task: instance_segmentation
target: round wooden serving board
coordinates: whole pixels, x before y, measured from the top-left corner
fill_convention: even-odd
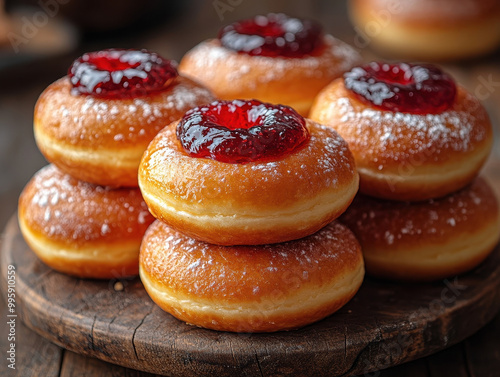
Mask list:
[[[2,248],[2,284],[5,292],[7,265],[16,266],[16,310],[21,319],[31,328],[53,342],[72,351],[131,368],[171,376],[232,376],[348,376],[367,373],[428,355],[458,342],[471,335],[493,318],[500,308],[500,245],[485,262],[469,274],[431,284],[397,284],[367,279],[354,299],[338,312],[326,319],[296,331],[267,334],[240,334],[211,331],[187,325],[164,312],[150,300],[139,279],[104,281],[85,280],[68,277],[52,270],[39,261],[23,240],[14,217],[6,228]]]

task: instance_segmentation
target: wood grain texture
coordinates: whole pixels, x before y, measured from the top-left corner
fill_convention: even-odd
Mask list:
[[[134,369],[170,376],[230,376],[236,374],[243,376],[276,375],[346,376],[369,373],[431,354],[460,341],[475,332],[493,318],[500,308],[500,247],[476,270],[460,277],[431,284],[417,285],[397,285],[374,280],[367,280],[355,298],[336,314],[322,321],[296,331],[267,334],[236,334],[206,330],[186,325],[162,311],[148,297],[139,280],[120,280],[123,290],[115,290],[117,281],[99,281],[75,279],[53,271],[40,262],[27,246],[19,232],[16,219],[12,219],[6,230],[2,253],[2,266],[14,264],[17,272],[18,312],[26,324],[44,337],[71,351]],[[5,287],[5,275],[1,282]]]

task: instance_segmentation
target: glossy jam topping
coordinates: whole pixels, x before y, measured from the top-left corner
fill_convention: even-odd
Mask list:
[[[241,53],[252,55],[275,57],[300,57],[313,54],[316,49],[323,44],[323,33],[320,25],[310,20],[291,18],[284,14],[269,14],[266,16],[257,16],[254,18],[240,21],[226,26],[220,30],[218,38],[223,46]]]
[[[362,67],[356,67],[344,75],[345,87],[357,95],[359,99],[381,109],[390,111],[417,114],[434,114],[441,113],[447,110],[453,105],[457,89],[453,78],[437,67],[429,64],[409,64],[405,63],[393,64],[373,62]]]
[[[178,124],[176,132],[178,138],[186,152],[191,156],[195,157],[208,158],[227,163],[241,163],[278,158],[294,151],[309,139],[309,133],[305,125],[305,119],[291,108],[283,105],[273,105],[254,100],[235,100],[231,101],[216,101],[209,105],[195,108],[187,112]]]
[[[127,50],[111,49],[87,53],[74,61],[68,72],[71,83],[73,87],[72,94],[90,95],[103,98],[114,99],[136,97],[164,89],[177,77],[178,73],[172,62],[163,58],[157,54],[144,50]]]

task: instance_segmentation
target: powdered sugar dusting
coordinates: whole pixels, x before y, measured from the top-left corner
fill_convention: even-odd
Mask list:
[[[250,297],[266,292],[275,292],[276,281],[283,280],[282,288],[292,292],[317,279],[317,275],[327,272],[334,274],[337,269],[341,269],[346,263],[350,264],[361,259],[359,247],[353,235],[341,224],[334,222],[311,236],[298,240],[278,244],[255,246],[238,246],[224,247],[196,241],[173,230],[160,221],[156,221],[147,232],[143,242],[147,251],[141,253],[141,265],[154,276],[161,276],[162,282],[173,289],[179,289],[194,295],[216,297],[226,300],[243,295]]]
[[[343,97],[332,101],[329,112],[333,118],[338,113],[341,121],[334,126],[342,135],[344,128],[349,137],[347,141],[356,145],[359,149],[375,155],[397,161],[428,150],[434,151],[431,158],[440,159],[440,149],[447,149],[458,152],[465,152],[474,148],[474,143],[481,142],[486,136],[485,131],[476,127],[477,120],[469,111],[449,111],[435,115],[431,114],[423,115],[382,111],[373,109],[355,110],[349,98]],[[468,94],[465,99],[471,106],[464,106],[465,109],[470,108],[477,103]],[[330,115],[324,114],[325,119],[329,119]],[[383,163],[379,166],[383,169]]]
[[[104,235],[110,232],[111,231],[109,225],[105,223],[103,225],[102,223],[101,230],[101,235]]]
[[[207,89],[183,77],[178,77],[170,87],[163,91],[157,92],[146,97],[141,97],[134,99],[107,100],[95,98],[91,96],[76,96],[69,93],[71,85],[66,77],[51,85],[41,97],[40,101],[51,101],[46,106],[46,110],[35,115],[43,118],[38,122],[51,127],[52,133],[57,128],[57,138],[62,138],[67,143],[80,144],[84,142],[96,146],[104,144],[106,140],[112,143],[141,143],[146,145],[162,128],[181,117],[185,112],[193,107],[212,102],[214,98],[212,93]],[[98,139],[100,144],[94,144]]]
[[[243,59],[248,59],[248,55],[241,54],[221,46],[217,40],[205,41],[194,48],[186,55],[193,56],[192,62],[199,72],[201,81],[209,82],[215,79],[217,72],[217,68],[224,67],[227,73],[223,80],[229,83],[239,80],[246,85],[254,88],[258,85],[280,80],[284,78],[292,69],[300,69],[306,77],[318,77],[325,69],[327,78],[334,79],[360,62],[360,55],[349,45],[331,36],[325,36],[326,52],[318,56],[309,56],[298,58],[290,58],[255,56],[251,57],[259,66],[263,73],[258,76],[256,81],[251,67],[244,63]],[[251,75],[252,79],[244,80],[245,75]],[[180,67],[181,71],[183,67],[182,61]]]
[[[400,240],[409,240],[415,244],[421,236],[436,240],[438,244],[441,238],[458,234],[463,228],[465,232],[484,226],[484,222],[498,219],[498,203],[492,190],[483,178],[478,178],[469,186],[456,193],[440,199],[435,199],[417,203],[384,201],[359,195],[341,219],[357,235],[361,242],[372,242],[392,245]]]
[[[39,228],[47,236],[56,239],[74,240],[81,242],[86,242],[103,238],[110,239],[120,239],[123,235],[123,231],[130,229],[140,236],[154,219],[149,213],[139,189],[113,189],[94,185],[77,180],[61,172],[53,166],[49,165],[38,172],[26,187],[21,196],[21,205],[25,210],[25,219]]]

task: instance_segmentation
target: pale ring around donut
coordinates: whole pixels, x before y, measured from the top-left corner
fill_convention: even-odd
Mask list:
[[[198,240],[223,245],[251,245],[283,242],[304,237],[317,231],[340,215],[350,204],[358,189],[358,176],[352,155],[345,141],[333,130],[306,119],[306,125],[310,133],[310,139],[298,149],[276,160],[244,163],[224,163],[212,159],[192,157],[185,151],[176,136],[177,121],[163,129],[151,143],[144,155],[139,170],[139,184],[145,200],[154,216],[179,231]]]
[[[71,82],[65,77],[51,84],[40,96],[35,107],[34,122],[34,134],[38,147],[47,160],[78,179],[95,184],[117,187],[137,187],[137,172],[141,156],[151,140],[163,127],[180,118],[191,108],[212,102],[215,98],[210,91],[199,84],[179,75],[166,89],[133,99],[106,99],[85,95],[71,94]]]
[[[94,185],[80,181],[62,172],[53,165],[49,165],[36,173],[24,189],[19,199],[18,216],[21,231],[26,241],[36,255],[48,266],[60,272],[78,277],[106,279],[137,275],[139,249],[143,235],[154,219],[150,214],[139,190],[130,188],[114,189]]]
[[[442,279],[471,270],[482,262],[498,244],[500,237],[500,213],[499,204],[494,192],[485,179],[478,177],[474,182],[461,190],[444,198],[417,203],[386,201],[359,195],[341,219],[354,233],[361,243],[366,265],[367,274],[388,279],[423,281]]]

